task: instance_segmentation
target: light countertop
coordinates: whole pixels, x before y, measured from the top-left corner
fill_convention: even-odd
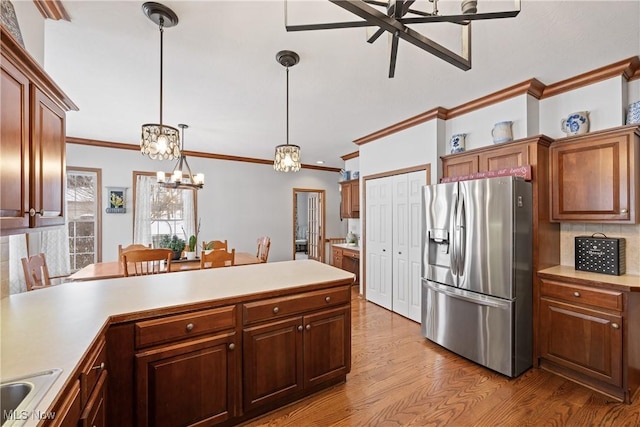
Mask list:
[[[557,265],[537,272],[540,274],[547,274],[564,277],[571,279],[577,279],[601,283],[617,286],[621,286],[627,288],[631,291],[640,292],[640,275],[625,274],[619,276],[576,270],[573,266]]]
[[[357,251],[360,251],[360,247],[356,245],[352,245],[347,243],[335,243],[337,244],[333,244],[332,246],[345,249]]]
[[[193,304],[290,289],[328,282],[353,281],[355,276],[351,273],[313,260],[298,260],[183,272],[158,275],[79,282],[72,282],[35,291],[10,296],[1,300],[0,371],[2,381],[58,367],[63,371],[36,409],[43,412],[47,410],[55,397],[76,368],[95,339],[113,317]]]

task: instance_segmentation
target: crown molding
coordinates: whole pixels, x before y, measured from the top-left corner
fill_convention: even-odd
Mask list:
[[[437,107],[433,109],[412,117],[403,121],[365,136],[353,141],[356,145],[361,145],[381,138],[414,126],[436,118],[441,119],[446,119],[448,111],[447,109],[441,107]]]
[[[355,158],[359,157],[359,151],[357,151],[341,156],[341,159],[344,161]]]
[[[34,4],[41,14],[45,19],[60,20],[71,21],[70,17],[60,0],[33,0]]]
[[[186,156],[229,161],[235,161],[258,164],[273,165],[273,160],[256,158],[209,153],[185,150],[183,152]],[[140,151],[139,145],[90,139],[67,136],[65,141],[69,144],[73,144],[107,148]],[[321,166],[310,164],[302,164],[300,168],[317,170],[329,172],[340,172],[340,168]]]
[[[636,56],[578,75],[570,78],[553,84],[547,85],[543,92],[541,99],[550,97],[582,87],[615,77],[623,77],[628,81],[634,76],[640,66],[640,59]]]

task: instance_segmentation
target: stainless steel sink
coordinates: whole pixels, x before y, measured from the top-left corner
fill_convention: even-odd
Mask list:
[[[60,368],[49,370],[3,381],[0,385],[0,411],[2,418],[2,427],[25,425],[28,421],[34,422],[47,415],[34,412],[34,409],[44,396],[61,372]]]

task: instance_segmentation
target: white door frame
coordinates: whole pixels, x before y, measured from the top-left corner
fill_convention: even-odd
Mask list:
[[[318,258],[320,262],[324,262],[325,258],[324,248],[325,244],[326,214],[326,190],[322,189],[296,188],[292,188],[292,259],[295,260],[296,248],[296,221],[297,199],[297,193],[318,193],[320,200],[320,205],[318,211],[319,216],[318,219],[319,224],[318,239],[317,246],[318,244]]]

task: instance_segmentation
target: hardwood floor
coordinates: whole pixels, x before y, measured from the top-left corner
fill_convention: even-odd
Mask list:
[[[252,426],[373,426],[377,425],[416,426],[640,426],[640,396],[636,395],[633,405],[612,403],[604,396],[540,369],[531,369],[516,379],[510,379],[464,359],[422,338],[419,325],[362,299],[354,293],[352,315],[352,371],[347,377],[347,382],[254,420],[245,425]]]

